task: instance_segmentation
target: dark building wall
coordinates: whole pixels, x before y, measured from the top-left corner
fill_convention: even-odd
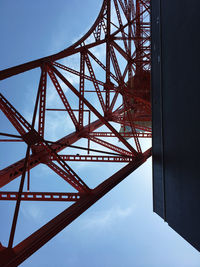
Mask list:
[[[199,211],[200,205],[200,158],[199,154],[200,148],[200,57],[199,53],[200,37],[200,21],[199,16],[200,4],[200,0],[151,0],[152,42],[152,98],[153,120],[153,201],[154,211],[167,221],[169,225],[196,248],[200,251],[200,215]]]

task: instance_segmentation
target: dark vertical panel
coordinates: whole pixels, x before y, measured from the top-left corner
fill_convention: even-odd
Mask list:
[[[152,1],[152,76],[153,98],[153,134],[154,194],[154,209],[159,215],[163,217],[162,211],[166,213],[166,222],[196,248],[200,251],[200,233],[199,229],[200,221],[199,209],[200,205],[200,176],[199,172],[200,164],[200,160],[199,156],[200,146],[199,134],[200,128],[200,87],[199,76],[200,78],[199,47],[200,40],[199,33],[200,23],[199,19],[200,1],[196,0],[185,1],[177,0],[160,1],[161,5],[159,14],[159,1]],[[153,43],[160,39],[160,55],[161,61],[160,72],[158,69]],[[160,24],[160,32],[156,31],[156,17],[161,15]],[[159,205],[161,199],[165,199],[165,210],[160,210]],[[161,179],[164,183],[164,191],[160,184]],[[157,79],[161,81],[159,85]]]
[[[161,39],[160,16],[160,0],[154,0],[151,4],[151,25],[152,23],[151,32],[151,38],[152,56],[151,54],[152,64],[151,78],[152,84],[152,113],[153,121],[152,119],[153,134],[152,138],[153,152],[153,205],[154,211],[159,214],[163,218],[165,218],[164,184],[163,169],[163,141],[162,134],[163,136],[162,121],[162,98],[161,85],[162,81],[161,78],[162,74],[161,63]]]

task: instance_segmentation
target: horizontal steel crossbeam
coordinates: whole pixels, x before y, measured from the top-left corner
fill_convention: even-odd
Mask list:
[[[85,161],[102,162],[111,162],[122,163],[131,162],[133,159],[133,157],[125,156],[103,156],[85,155],[60,155],[60,158],[65,161]],[[51,156],[51,160],[55,160],[54,156]]]
[[[73,202],[78,200],[84,194],[78,193],[66,193],[48,192],[23,192],[21,196],[21,200],[28,201],[71,201]],[[18,192],[6,191],[1,191],[0,194],[0,200],[17,200],[18,194]]]

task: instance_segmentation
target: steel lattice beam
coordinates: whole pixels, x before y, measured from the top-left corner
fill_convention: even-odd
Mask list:
[[[71,201],[73,202],[78,200],[84,194],[76,193],[66,193],[48,192],[23,192],[21,195],[21,200],[24,201]],[[17,200],[18,194],[18,192],[8,191],[1,191],[0,194],[0,200]]]

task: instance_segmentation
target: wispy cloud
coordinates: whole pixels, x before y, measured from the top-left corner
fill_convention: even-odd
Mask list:
[[[134,207],[128,207],[124,208],[117,206],[118,207],[113,207],[107,210],[95,212],[96,213],[91,214],[86,218],[84,219],[82,228],[83,227],[86,231],[87,229],[89,230],[106,228],[110,227],[113,223],[114,221],[118,220],[122,220],[128,217],[133,213],[134,209]]]
[[[23,216],[30,220],[34,220],[36,222],[40,222],[40,221],[43,216],[43,215],[42,211],[39,206],[33,203],[34,204],[30,203],[32,204],[29,203],[29,205],[27,205],[23,207],[22,207],[21,211],[22,211]]]

